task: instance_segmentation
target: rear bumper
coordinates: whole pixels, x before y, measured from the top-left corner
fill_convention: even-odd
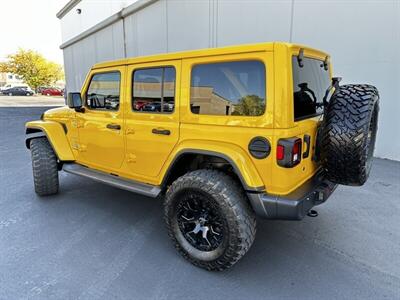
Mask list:
[[[249,193],[247,194],[253,208],[258,216],[269,219],[292,220],[300,220],[315,206],[325,202],[336,188],[337,184],[331,182],[325,179],[323,172],[319,172],[294,191],[287,195],[273,195],[266,193]]]

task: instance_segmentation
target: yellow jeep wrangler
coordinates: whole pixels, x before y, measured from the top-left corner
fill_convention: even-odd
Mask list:
[[[367,180],[370,171],[377,129],[379,95],[375,87],[363,84],[339,85],[340,78],[333,78],[329,54],[305,46],[285,43],[265,43],[123,59],[94,65],[88,74],[80,93],[68,93],[67,106],[46,111],[38,121],[26,123],[26,146],[31,150],[35,191],[40,196],[56,194],[59,186],[58,170],[91,178],[103,183],[151,197],[162,196],[168,232],[177,250],[191,263],[209,270],[222,270],[234,265],[249,249],[256,235],[256,215],[269,219],[301,220],[305,215],[316,216],[313,207],[326,201],[338,184],[361,185]]]

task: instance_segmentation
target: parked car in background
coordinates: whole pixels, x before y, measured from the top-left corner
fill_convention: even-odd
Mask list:
[[[161,103],[157,102],[153,102],[148,104],[147,104],[142,107],[142,111],[148,111],[157,112],[161,112]]]
[[[173,112],[174,108],[174,103],[172,102],[165,102],[163,105],[163,111],[166,112]]]
[[[0,92],[4,92],[2,91],[7,90],[11,88],[17,87],[21,87],[25,88],[30,89],[28,85],[24,84],[20,84],[10,83],[4,86],[0,87]]]
[[[33,95],[34,93],[35,95],[35,91],[34,91],[28,86],[18,86],[23,89],[24,89],[29,92],[29,93]]]
[[[134,104],[134,110],[137,111],[142,111],[144,106],[149,102],[145,101],[139,101],[141,100],[137,101]]]
[[[163,103],[163,106],[161,106],[161,103],[159,102],[153,102],[142,105],[138,108],[140,109],[136,109],[137,105],[137,103],[135,103],[135,110],[144,111],[157,112],[161,112],[161,107],[164,107],[163,108],[163,112],[172,112],[174,108],[174,104],[172,103]]]
[[[36,92],[42,94],[42,91],[46,89],[50,88],[52,87],[45,86],[41,86],[36,89],[38,91]]]
[[[13,95],[26,96],[31,96],[35,93],[28,87],[29,88],[22,86],[16,86],[18,87],[13,87],[8,89],[2,90],[2,92],[4,95],[15,96]]]
[[[46,89],[42,89],[40,93],[43,95],[50,96],[63,96],[63,90],[61,90],[57,88],[44,88]]]

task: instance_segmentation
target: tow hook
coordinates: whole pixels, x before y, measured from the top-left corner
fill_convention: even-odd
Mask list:
[[[311,209],[307,214],[307,216],[312,217],[317,217],[318,216],[318,212],[315,210]]]

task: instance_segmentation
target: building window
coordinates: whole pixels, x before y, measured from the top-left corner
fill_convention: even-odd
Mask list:
[[[114,110],[119,110],[120,92],[120,72],[109,72],[107,73],[98,73],[93,76],[89,85],[88,90],[86,94],[86,105],[91,109]]]
[[[148,112],[171,113],[174,111],[175,94],[175,69],[172,67],[162,67],[160,68],[152,68],[136,70],[133,75],[133,88],[132,109],[135,111]]]
[[[190,106],[193,114],[217,115],[259,116],[264,114],[266,105],[266,87],[265,66],[261,61],[243,61],[203,64],[194,66],[191,73],[191,87]]]
[[[8,79],[13,79],[13,75],[9,74],[11,75],[8,75]]]

